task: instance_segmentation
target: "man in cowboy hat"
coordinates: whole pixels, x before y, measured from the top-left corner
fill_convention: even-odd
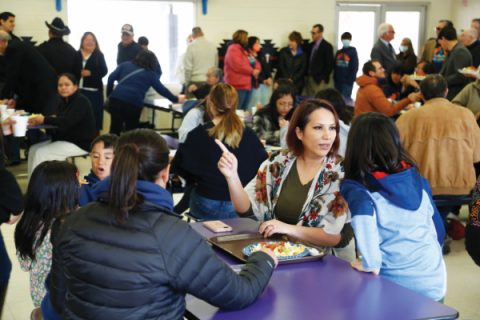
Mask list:
[[[70,29],[64,23],[61,18],[57,17],[49,24],[46,20],[45,23],[49,30],[48,34],[49,36],[49,40],[44,42],[37,48],[55,70],[58,75],[67,72],[74,73],[74,63],[76,51],[71,45],[63,40],[63,36],[70,34]]]
[[[134,34],[132,25],[128,24],[123,24],[121,31],[121,41],[118,45],[117,61],[117,65],[123,62],[130,61],[134,59],[138,53],[142,48],[138,43],[134,41]]]

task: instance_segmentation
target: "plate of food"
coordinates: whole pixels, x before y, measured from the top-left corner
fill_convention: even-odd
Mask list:
[[[477,75],[478,71],[478,69],[477,68],[473,66],[470,66],[457,70],[461,73],[467,75]]]
[[[244,247],[242,251],[244,255],[249,256],[263,248],[267,248],[273,251],[276,257],[280,260],[287,260],[299,258],[307,256],[310,252],[306,246],[302,244],[297,244],[290,241],[260,241],[248,245]]]

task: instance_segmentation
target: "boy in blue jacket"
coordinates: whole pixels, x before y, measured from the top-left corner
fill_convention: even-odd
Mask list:
[[[355,48],[350,46],[352,35],[348,32],[346,32],[341,35],[341,39],[343,47],[335,53],[334,80],[335,87],[345,98],[351,98],[352,91],[359,65],[357,52]]]
[[[114,150],[119,136],[112,134],[105,134],[99,136],[94,139],[91,145],[91,153],[90,153],[92,168],[90,172],[87,176],[84,176],[80,192],[80,206],[83,206],[90,202],[94,201],[96,198],[93,194],[93,188],[97,183],[110,175],[110,171],[114,156]]]

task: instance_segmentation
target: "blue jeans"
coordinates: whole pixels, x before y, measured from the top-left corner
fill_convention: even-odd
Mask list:
[[[251,111],[252,107],[256,107],[257,103],[261,103],[263,106],[268,105],[271,94],[271,86],[267,86],[261,83],[257,89],[252,89],[247,107],[247,111]]]
[[[238,109],[241,110],[247,110],[249,101],[250,100],[251,90],[237,90],[238,98]]]
[[[190,215],[200,221],[216,220],[220,220],[238,217],[238,216],[231,202],[232,201],[227,201],[215,200],[211,199],[198,195],[194,189],[190,195]]]
[[[343,97],[350,98],[351,98],[351,96],[353,88],[353,83],[350,85],[343,83],[335,83],[335,88],[341,93]]]
[[[462,204],[469,204],[470,198],[468,195],[434,195],[433,199],[438,210],[444,223],[445,229],[446,231],[448,228],[447,216],[450,212],[454,213],[458,213]]]
[[[54,309],[50,299],[48,289],[47,292],[43,299],[41,304],[41,308],[42,316],[44,320],[60,320],[60,317]]]

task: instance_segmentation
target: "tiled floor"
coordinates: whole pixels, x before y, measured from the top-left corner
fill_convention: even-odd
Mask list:
[[[463,240],[452,241],[452,250],[450,254],[445,257],[448,275],[448,291],[445,300],[446,304],[458,310],[460,314],[460,319],[471,320],[480,319],[480,306],[478,299],[480,284],[480,268],[474,264],[464,249]],[[29,319],[30,312],[33,308],[29,292],[29,288],[28,273],[22,272],[15,256],[15,248],[13,239],[13,235],[15,226],[2,224],[1,228],[13,265],[13,269],[3,315],[0,316],[1,320],[22,320]],[[88,173],[89,165],[88,160],[81,159],[77,164],[82,174]],[[15,174],[19,174],[26,171],[26,166],[23,164],[12,169]],[[19,182],[24,191],[27,183],[25,178],[18,178]],[[466,218],[466,209],[464,206],[461,217]]]

